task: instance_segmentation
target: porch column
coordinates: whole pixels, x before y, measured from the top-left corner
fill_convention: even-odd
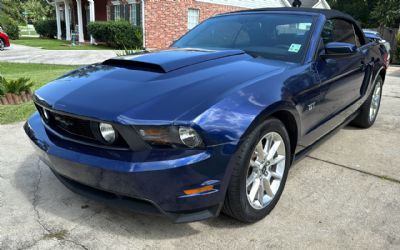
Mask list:
[[[88,0],[89,4],[90,18],[90,22],[94,22],[95,20],[95,9],[94,0]],[[91,44],[95,44],[95,40],[92,35],[91,37],[90,35],[90,42]]]
[[[55,7],[56,15],[57,31],[57,39],[60,40],[61,40],[62,35],[61,26],[60,9],[59,5],[56,2]]]
[[[77,4],[77,8],[78,22],[79,40],[80,43],[83,43],[84,41],[83,25],[82,10],[82,1],[80,0],[76,0]]]
[[[66,33],[66,40],[70,41],[71,40],[70,19],[70,12],[71,10],[69,0],[64,0],[65,17]]]

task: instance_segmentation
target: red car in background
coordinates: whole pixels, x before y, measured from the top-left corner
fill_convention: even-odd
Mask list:
[[[9,38],[7,34],[3,31],[1,27],[0,28],[0,50],[2,50],[6,47],[9,47],[10,45]]]

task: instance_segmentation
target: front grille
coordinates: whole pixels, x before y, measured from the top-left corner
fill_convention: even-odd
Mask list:
[[[55,113],[54,112],[50,112],[51,120],[54,126],[58,129],[70,134],[73,136],[83,137],[92,140],[96,140],[96,138],[93,134],[91,127],[91,122],[88,120],[79,119],[72,117]]]
[[[58,112],[53,111],[46,108],[47,117],[45,116],[45,112],[44,108],[36,104],[37,109],[48,127],[64,137],[69,138],[75,141],[87,143],[95,145],[102,146],[124,148],[128,149],[129,147],[125,140],[121,136],[117,136],[116,141],[111,145],[105,145],[101,139],[98,128],[99,124],[97,121],[93,121],[88,119],[84,119],[68,115]]]

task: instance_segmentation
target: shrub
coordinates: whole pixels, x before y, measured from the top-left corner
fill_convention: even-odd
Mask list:
[[[7,93],[19,94],[22,92],[26,91],[30,91],[30,90],[33,85],[29,78],[19,78],[15,80],[6,80],[5,78],[1,77],[0,80],[0,85],[3,85],[0,87],[0,91],[4,92],[3,93],[3,95]]]
[[[37,33],[42,37],[49,38],[53,38],[57,36],[57,25],[56,20],[39,20],[34,23],[34,27]]]
[[[3,17],[0,17],[0,25],[3,29],[6,34],[8,35],[10,39],[18,39],[19,37],[19,30],[18,23],[15,21],[5,16],[1,16]]]
[[[136,49],[142,47],[142,34],[141,27],[133,25],[126,21],[111,21],[107,22],[93,22],[88,25],[88,31],[97,41],[106,43],[108,46],[119,49]]]
[[[46,38],[50,38],[52,39],[57,37],[57,24],[56,20],[39,20],[34,23],[34,26],[37,33],[42,37]],[[66,36],[66,31],[65,22],[61,20],[62,38],[65,38]],[[72,29],[72,24],[71,26],[71,31]]]
[[[6,94],[6,89],[4,85],[5,80],[4,77],[3,78],[0,74],[0,97]]]

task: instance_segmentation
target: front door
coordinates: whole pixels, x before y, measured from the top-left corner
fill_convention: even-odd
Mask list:
[[[328,120],[338,114],[361,97],[361,90],[365,75],[365,67],[364,63],[366,56],[364,50],[358,49],[357,53],[351,55],[335,58],[330,58],[327,60],[318,57],[316,66],[321,82],[321,91],[322,97],[320,105],[320,110]],[[342,42],[354,44],[360,49],[360,40],[357,36],[353,24],[347,21],[340,19],[333,19],[327,21],[322,35],[322,39],[324,44],[331,42]]]

